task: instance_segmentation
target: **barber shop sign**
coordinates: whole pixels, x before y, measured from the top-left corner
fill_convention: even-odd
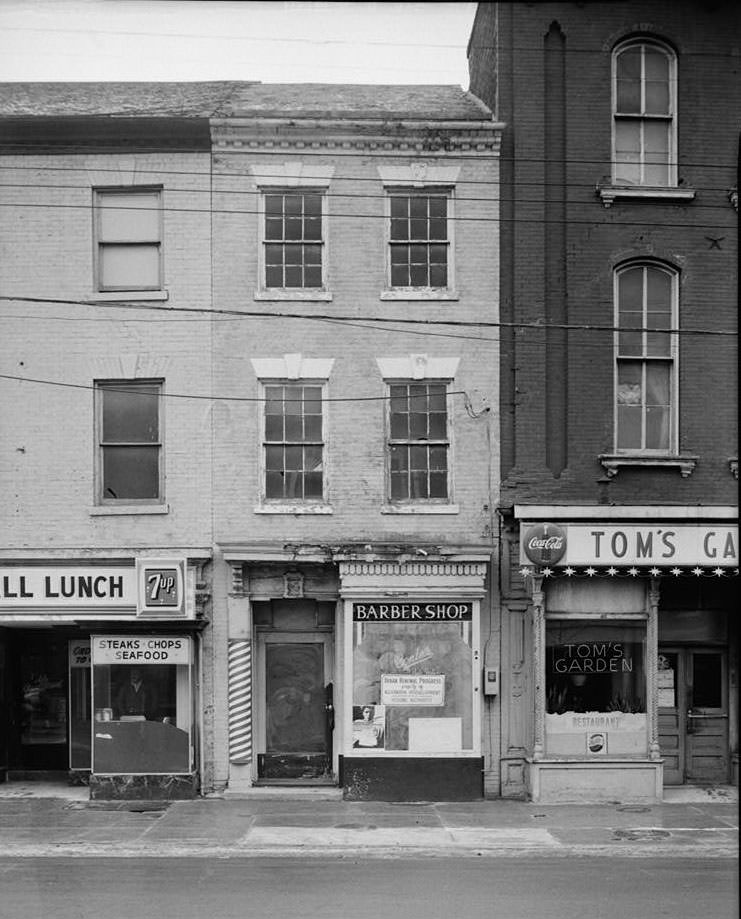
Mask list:
[[[560,526],[550,523],[542,523],[530,527],[524,534],[522,544],[526,557],[536,566],[543,567],[557,564],[566,552],[566,533]]]

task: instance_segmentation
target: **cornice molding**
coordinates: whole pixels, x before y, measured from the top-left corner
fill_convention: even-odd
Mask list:
[[[411,353],[401,358],[385,358],[377,357],[376,361],[383,379],[411,379],[415,380],[430,379],[454,379],[460,359],[459,357],[431,357],[423,353]]]
[[[251,359],[252,366],[258,379],[287,379],[291,380],[306,379],[329,379],[335,358],[324,359],[304,358],[300,353],[296,354],[286,354],[279,358]]]

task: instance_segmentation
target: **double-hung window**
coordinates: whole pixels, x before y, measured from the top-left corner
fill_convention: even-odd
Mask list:
[[[628,265],[616,272],[615,280],[617,332],[616,337],[616,448],[619,453],[676,453],[678,448],[677,425],[677,340],[678,305],[678,276],[675,272],[656,264]]]
[[[323,387],[320,383],[296,382],[287,383],[265,383],[264,388],[264,494],[267,501],[298,502],[322,502],[325,494],[324,467]]]
[[[447,383],[438,381],[394,382],[389,384],[389,418],[388,463],[389,497],[391,502],[437,501],[446,502],[449,497],[448,471],[449,449],[447,398]]]
[[[94,213],[96,290],[101,292],[162,290],[163,286],[162,249],[163,231],[162,190],[155,188],[127,188],[123,189],[99,189],[95,191],[95,206]]]
[[[154,504],[163,501],[162,421],[161,414],[162,381],[122,380],[96,383],[97,409],[98,475],[97,504]]]
[[[388,244],[389,258],[390,288],[400,290],[446,290],[450,285],[450,248],[449,193],[445,190],[426,189],[422,191],[406,190],[395,190],[389,193],[390,225]]]
[[[272,190],[264,192],[264,239],[263,244],[264,284],[266,289],[293,290],[320,290],[324,288],[324,258],[325,234],[323,214],[324,196],[320,191],[298,190],[285,191]]]
[[[658,187],[670,187],[677,185],[676,166],[676,56],[669,48],[655,41],[632,40],[618,46],[613,55],[613,181],[615,185]]]

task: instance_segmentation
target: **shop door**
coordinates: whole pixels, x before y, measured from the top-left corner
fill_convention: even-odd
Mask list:
[[[11,690],[12,694],[10,740],[10,769],[21,771],[68,771],[69,762],[67,705],[68,701],[67,670],[68,661],[66,640],[26,632],[13,637]]]
[[[314,780],[332,776],[332,751],[331,740],[333,724],[332,687],[328,676],[331,672],[332,635],[319,633],[264,633],[258,638],[259,736],[261,750],[258,754],[258,778],[268,780]]]
[[[728,744],[727,659],[725,651],[709,647],[679,648],[660,647],[658,679],[659,683],[659,728],[661,752],[664,759],[664,781],[666,785],[724,783],[728,781],[729,769]]]

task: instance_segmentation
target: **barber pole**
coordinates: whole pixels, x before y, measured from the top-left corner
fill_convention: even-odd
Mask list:
[[[229,695],[229,761],[236,764],[250,764],[252,757],[252,733],[251,729],[252,711],[251,688],[252,675],[251,654],[251,644],[249,640],[234,640],[229,642],[228,665]]]

